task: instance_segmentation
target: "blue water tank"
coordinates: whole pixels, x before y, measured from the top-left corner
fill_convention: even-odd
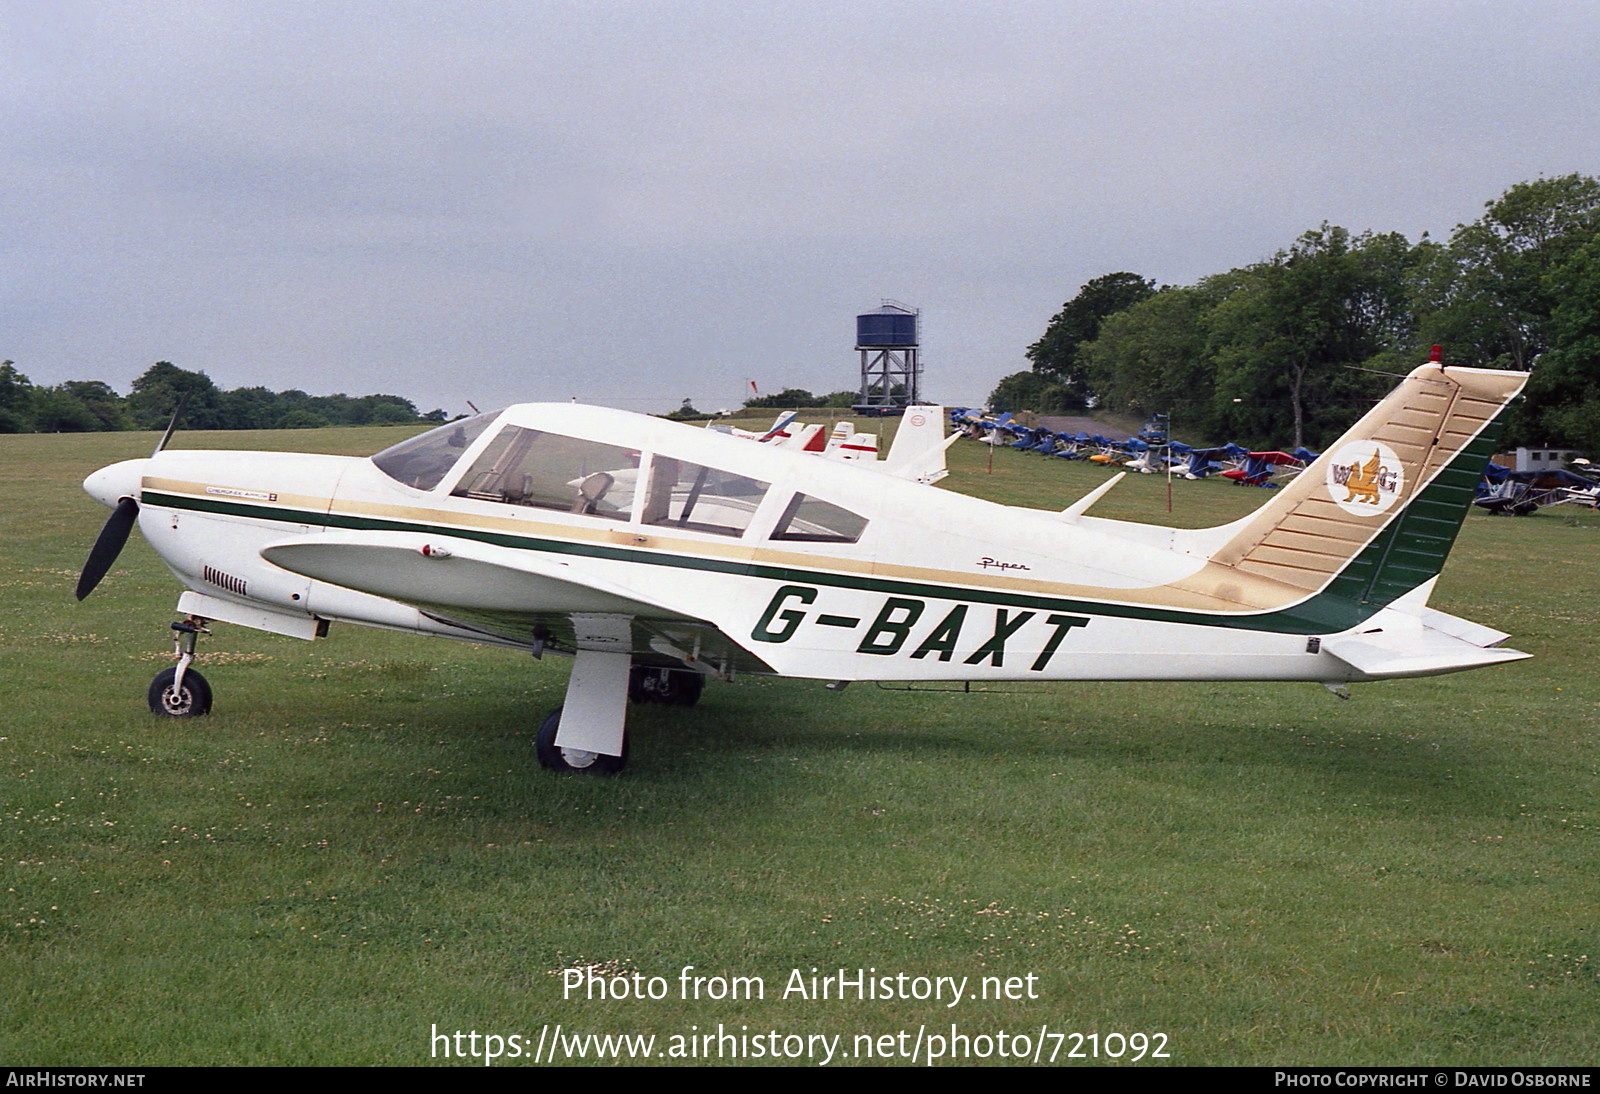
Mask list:
[[[908,347],[918,345],[917,312],[889,304],[870,312],[857,315],[857,347]]]

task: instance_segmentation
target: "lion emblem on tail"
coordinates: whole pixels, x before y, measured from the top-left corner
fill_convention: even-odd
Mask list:
[[[1349,474],[1345,484],[1347,491],[1345,502],[1355,502],[1375,505],[1379,504],[1379,492],[1378,477],[1382,469],[1381,454],[1375,449],[1372,456],[1364,465],[1352,461]]]

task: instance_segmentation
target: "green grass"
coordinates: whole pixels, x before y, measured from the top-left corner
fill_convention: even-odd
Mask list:
[[[532,760],[532,731],[564,692],[566,662],[345,627],[315,644],[220,625],[202,644],[218,703],[211,718],[159,722],[144,711],[144,688],[163,662],[177,586],[137,536],[96,594],[77,605],[70,588],[105,513],[77,487],[92,468],[150,451],[153,434],[0,437],[0,979],[0,1059],[9,1065],[426,1064],[430,1028],[536,1036],[546,1021],[574,1032],[679,1034],[715,1026],[851,1036],[932,1029],[1165,1033],[1174,1064],[1590,1064],[1600,1049],[1596,775],[1600,690],[1588,641],[1600,623],[1599,518],[1557,511],[1526,519],[1470,517],[1434,604],[1509,631],[1535,660],[1458,676],[1363,686],[1345,703],[1312,685],[1052,684],[964,696],[750,678],[709,690],[697,709],[635,708],[629,771],[615,780],[550,776]],[[1037,975],[1037,999],[933,1003],[779,999],[793,968],[968,977]],[[1062,507],[1104,480],[1105,472],[1022,454],[957,443],[949,487],[1016,504]],[[1197,526],[1235,518],[1268,495],[1219,483],[1175,482],[1169,519],[1164,481],[1130,475],[1093,512]],[[392,428],[179,436],[178,445],[371,451],[404,434]],[[669,980],[665,1001],[563,999],[559,969],[591,963]],[[679,1000],[682,966],[706,975],[763,977],[766,1000]]]

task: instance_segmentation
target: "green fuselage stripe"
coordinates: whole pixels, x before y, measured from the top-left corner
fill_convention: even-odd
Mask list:
[[[148,490],[141,498],[145,504],[273,522],[362,531],[391,531],[455,537],[513,549],[824,586],[944,600],[1194,625],[1306,635],[1335,633],[1351,628],[1440,571],[1472,498],[1473,486],[1493,447],[1495,428],[1486,428],[1392,521],[1318,593],[1285,608],[1268,611],[1214,614],[1111,602],[1077,600],[1023,592],[955,586],[650,551],[335,512],[326,513]]]

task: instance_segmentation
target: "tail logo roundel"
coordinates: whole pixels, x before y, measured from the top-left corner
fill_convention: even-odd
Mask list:
[[[1397,503],[1403,492],[1404,482],[1403,465],[1393,450],[1378,441],[1352,441],[1341,446],[1332,454],[1326,478],[1329,495],[1344,511],[1359,515],[1377,515],[1385,512]]]

